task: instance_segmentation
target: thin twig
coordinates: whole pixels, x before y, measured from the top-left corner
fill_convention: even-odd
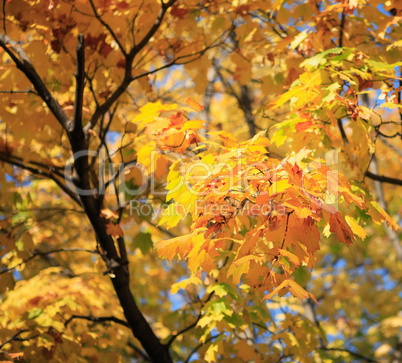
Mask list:
[[[53,176],[53,171],[49,172],[46,172],[42,170],[28,166],[21,162],[15,160],[11,160],[10,156],[1,152],[0,153],[0,160],[9,164],[20,168],[28,171],[33,174],[48,178],[55,182],[60,188],[64,192],[81,207],[81,203],[74,192],[64,184],[54,174]]]
[[[21,330],[15,334],[9,339],[0,344],[0,349],[2,349],[5,345],[10,343],[14,341],[25,341],[29,340],[34,339],[40,335],[38,334],[25,338],[21,338],[19,337],[22,333],[30,331],[23,329],[25,330]]]
[[[112,29],[109,24],[106,23],[98,13],[96,8],[93,2],[93,0],[89,0],[90,4],[96,18],[103,26],[107,29],[114,40],[125,57],[127,57],[127,54],[119,39]]]
[[[205,342],[199,344],[192,350],[187,358],[184,362],[185,363],[191,362],[190,361],[192,356],[203,346],[210,341],[219,337],[220,335],[221,334],[217,334],[215,335],[214,335],[205,340]]]
[[[86,252],[94,254],[99,254],[99,252],[95,250],[91,250],[80,248],[59,248],[61,249],[57,249],[49,251],[42,252],[40,251],[34,251],[34,252],[30,257],[26,259],[14,266],[0,271],[0,275],[6,273],[12,272],[13,271],[24,264],[25,264],[32,260],[36,257],[41,256],[47,256],[54,253],[69,252]]]
[[[175,334],[172,335],[169,340],[166,344],[167,347],[170,347],[174,340],[179,337],[179,336],[192,329],[196,326],[199,320],[200,320],[202,316],[201,312],[193,323],[186,327],[180,330]]]
[[[97,323],[114,322],[123,326],[130,328],[129,324],[125,321],[121,319],[114,317],[115,316],[103,317],[88,316],[80,315],[72,315],[70,318],[65,321],[64,326],[66,326],[67,327],[70,322],[75,319],[81,319],[91,321]]]
[[[364,361],[367,362],[374,363],[378,362],[377,360],[373,359],[356,352],[354,352],[348,349],[342,348],[333,348],[323,347],[318,349],[318,350],[329,351],[334,351],[345,352],[354,357]]]

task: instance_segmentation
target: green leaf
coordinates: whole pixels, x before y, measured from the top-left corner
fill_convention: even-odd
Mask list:
[[[39,308],[35,308],[29,312],[28,315],[28,319],[33,319],[37,317],[42,314],[43,310]]]
[[[309,281],[311,276],[311,274],[307,267],[303,266],[301,266],[295,270],[292,275],[292,277],[296,283],[298,283],[300,286],[305,287]]]
[[[230,285],[226,283],[217,283],[219,284],[212,285],[208,287],[207,292],[208,293],[214,292],[217,296],[221,297],[225,296],[230,295],[232,298],[237,299],[239,298],[237,293],[233,286]]]
[[[307,69],[313,69],[317,68],[321,65],[325,64],[327,61],[327,56],[331,54],[340,54],[343,52],[343,48],[331,48],[312,57],[307,59],[301,63],[301,67],[303,67]]]
[[[133,245],[134,249],[139,248],[143,254],[145,254],[153,248],[153,240],[152,242],[151,234],[149,233],[139,232],[135,237],[133,241]]]

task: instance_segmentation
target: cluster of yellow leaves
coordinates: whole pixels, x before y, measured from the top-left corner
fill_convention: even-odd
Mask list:
[[[114,338],[118,336],[123,343],[121,347],[125,346],[124,340],[127,335],[127,329],[118,325],[110,326],[105,329],[103,338],[97,341],[97,334],[88,331],[85,320],[73,320],[66,325],[67,319],[74,315],[99,316],[105,316],[116,313],[114,299],[109,284],[101,276],[88,273],[79,277],[60,277],[63,273],[61,268],[56,267],[43,270],[31,279],[18,282],[15,289],[6,293],[6,298],[2,305],[2,315],[0,319],[1,333],[0,340],[8,339],[18,332],[29,329],[29,334],[25,333],[20,337],[29,339],[22,343],[23,347],[24,358],[30,361],[53,360],[72,362],[80,362],[86,359],[90,360],[97,356],[97,349],[104,349],[108,343],[108,339]],[[104,352],[108,358],[117,361],[121,359],[117,351]],[[11,341],[11,348],[15,349],[17,343]],[[43,281],[47,281],[47,285],[43,285]],[[8,351],[10,346],[5,346]]]
[[[316,262],[315,253],[319,250],[320,234],[318,226],[322,227],[325,235],[334,234],[340,242],[348,245],[355,240],[355,234],[364,239],[365,234],[358,220],[351,216],[345,219],[337,207],[343,204],[364,210],[368,208],[365,201],[353,192],[350,185],[344,176],[326,166],[324,160],[311,158],[309,150],[303,149],[298,153],[281,161],[269,157],[267,150],[269,143],[262,132],[247,142],[240,143],[222,134],[220,138],[227,146],[204,140],[192,159],[178,160],[171,167],[168,177],[167,200],[172,201],[159,223],[170,228],[176,225],[190,213],[193,221],[192,233],[172,239],[158,242],[156,247],[160,256],[170,259],[177,256],[188,261],[188,266],[194,274],[200,269],[208,273],[220,267],[218,261],[226,255],[230,263],[226,278],[236,285],[242,281],[253,288],[272,292],[265,297],[270,298],[277,293],[284,294],[288,292],[299,298],[313,297],[292,279],[292,275],[300,267],[313,268]]]
[[[368,96],[374,92],[367,89],[381,90],[386,101],[381,104],[382,108],[394,109],[398,107],[396,93],[388,84],[398,79],[395,73],[395,68],[401,66],[401,62],[389,64],[374,60],[361,51],[353,48],[338,48],[329,49],[303,61],[300,66],[305,70],[292,85],[289,90],[267,105],[268,112],[274,111],[289,103],[290,109],[285,120],[277,124],[272,128],[274,132],[270,140],[278,146],[289,143],[293,150],[299,150],[308,145],[316,154],[320,154],[320,145],[324,144],[326,149],[339,148],[345,150],[346,162],[359,177],[364,172],[371,161],[371,156],[375,151],[375,140],[374,127],[382,124],[381,109],[377,112],[361,102],[362,97]],[[343,135],[339,133],[340,123],[345,131]]]

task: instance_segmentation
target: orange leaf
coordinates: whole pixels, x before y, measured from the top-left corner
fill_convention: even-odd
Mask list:
[[[340,242],[341,242],[347,245],[351,244],[355,238],[352,230],[345,220],[343,218],[339,212],[335,214],[331,213],[330,216],[330,231],[336,234],[336,235]]]
[[[106,233],[116,238],[119,237],[123,237],[124,235],[124,233],[120,225],[119,224],[109,223],[106,226]]]
[[[201,111],[205,108],[204,107],[195,101],[191,98],[189,98],[191,97],[187,98],[186,103],[191,107],[197,111]]]

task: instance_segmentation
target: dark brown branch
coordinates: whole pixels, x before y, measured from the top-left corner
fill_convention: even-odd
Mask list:
[[[249,130],[249,134],[251,138],[255,136],[256,134],[256,127],[254,117],[252,113],[252,100],[250,96],[250,91],[247,85],[241,85],[240,88],[241,93],[240,94],[240,99],[241,103],[240,106],[242,109],[244,113],[246,122],[248,126]]]
[[[159,14],[154,24],[140,42],[132,48],[130,52],[125,56],[126,63],[125,68],[125,74],[123,80],[119,86],[107,100],[96,109],[84,131],[86,133],[96,125],[100,117],[104,115],[109,109],[119,98],[126,90],[132,81],[132,67],[133,61],[136,56],[148,43],[152,37],[156,32],[159,28],[167,11],[177,0],[170,0],[166,3],[162,2],[162,6]]]
[[[196,346],[190,353],[187,358],[184,362],[185,363],[187,363],[191,361],[191,357],[203,346],[210,341],[219,337],[220,335],[221,334],[217,334],[212,336],[211,336],[207,339],[206,339],[204,343],[201,343]]]
[[[95,250],[89,250],[81,248],[61,248],[59,249],[44,252],[38,251],[34,251],[34,252],[30,257],[26,259],[14,266],[0,271],[0,275],[6,273],[12,272],[13,271],[17,268],[39,256],[47,256],[54,253],[69,252],[86,252],[94,254],[99,254],[99,252]]]
[[[200,51],[191,54],[180,56],[174,59],[170,62],[162,66],[151,71],[148,71],[136,76],[132,78],[132,81],[139,79],[146,76],[151,75],[158,72],[159,71],[170,67],[174,65],[184,65],[194,61],[198,59],[203,55],[204,55],[207,50],[211,49],[215,46],[213,45],[205,48]],[[192,59],[186,61],[180,62],[181,60],[186,58],[190,58],[191,57]]]
[[[54,175],[55,173],[51,170],[50,172],[46,172],[42,170],[26,165],[21,161],[16,160],[11,156],[7,154],[0,152],[0,160],[9,164],[20,168],[26,170],[35,175],[41,176],[50,179],[58,185],[63,192],[64,192],[73,200],[79,205],[81,206],[81,204],[75,193],[58,178]]]
[[[118,245],[121,261],[122,264],[127,265],[128,263],[127,252],[124,240],[122,237],[118,237],[120,238],[117,238]]]
[[[239,106],[242,110],[244,114],[246,123],[248,124],[250,139],[256,135],[256,127],[254,117],[252,111],[252,100],[250,96],[250,91],[247,85],[240,84],[240,95],[236,96]],[[230,33],[230,37],[234,45],[235,49],[239,48],[239,43],[237,39],[233,28]],[[248,60],[244,56],[244,59]]]
[[[124,170],[127,166],[138,163],[137,162],[137,159],[130,161],[120,165],[118,169],[112,177],[105,183],[104,188],[104,192],[106,192],[106,190],[109,186],[111,184],[115,182],[119,176]]]
[[[377,129],[377,134],[385,138],[394,138],[400,136],[398,137],[402,137],[402,133],[397,132],[397,133],[390,135],[385,134],[378,130]]]
[[[346,146],[349,143],[348,140],[346,133],[343,126],[342,121],[341,119],[338,119],[338,125],[342,138],[343,141]]]
[[[96,317],[92,316],[76,315],[72,315],[70,318],[65,321],[64,325],[67,327],[72,320],[77,319],[81,319],[90,321],[96,323],[100,323],[113,322],[119,324],[128,328],[130,328],[129,324],[125,321],[121,319],[117,318],[113,316],[105,317]],[[149,362],[150,360],[149,358],[142,350],[132,343],[129,343],[129,345],[136,353],[140,355],[143,360]]]
[[[397,185],[402,185],[402,180],[390,177],[373,174],[372,172],[368,171],[366,171],[365,176],[373,180],[386,183]]]
[[[91,188],[89,176],[88,143],[84,128],[80,127],[76,127],[67,133],[73,151],[75,174],[72,180],[76,188],[81,191],[79,194],[80,199],[93,229],[98,243],[102,251],[101,255],[107,266],[113,286],[122,308],[126,319],[134,335],[140,342],[152,361],[160,363],[171,363],[172,361],[168,350],[160,341],[156,336],[151,327],[139,309],[133,296],[130,289],[130,279],[127,264],[123,264],[116,247],[113,237],[107,233],[106,224],[107,222],[104,217],[100,215],[101,206],[95,196],[90,192]],[[126,89],[130,82],[131,78],[131,61],[126,62],[126,73],[123,82],[109,99],[95,111],[92,120],[97,120],[101,117]],[[85,129],[89,130],[91,122],[87,126]],[[120,243],[124,243],[124,239],[121,239]]]
[[[7,33],[6,24],[6,5],[7,1],[3,0],[2,8],[3,18],[3,31],[5,35]]]
[[[247,126],[248,126],[249,130],[250,137],[255,136],[256,132],[256,128],[253,114],[252,113],[252,101],[250,97],[250,93],[249,88],[245,85],[240,85],[240,94],[237,94],[232,85],[225,79],[220,70],[218,65],[214,61],[213,65],[216,73],[223,85],[227,90],[236,100],[239,107],[243,112]]]
[[[154,24],[140,42],[134,46],[128,55],[129,60],[130,59],[134,59],[134,58],[138,53],[140,51],[147,45],[150,40],[154,35],[159,28],[167,11],[177,0],[170,0],[166,3],[165,4],[162,0],[161,2],[162,6],[158,16]]]
[[[65,321],[64,325],[67,326],[72,320],[77,319],[81,319],[91,321],[97,323],[113,322],[124,326],[128,328],[130,328],[129,324],[125,321],[121,319],[117,318],[113,316],[105,317],[86,316],[82,315],[72,315],[70,318]]]
[[[2,349],[5,345],[10,343],[14,341],[27,341],[33,339],[34,339],[39,336],[38,334],[24,338],[20,338],[19,336],[23,333],[28,332],[28,330],[20,330],[20,331],[13,335],[12,337],[1,344],[0,345],[0,349]]]
[[[142,357],[143,361],[144,362],[148,362],[152,361],[150,359],[141,349],[131,342],[129,342],[128,345],[137,353]]]
[[[386,233],[394,247],[398,260],[402,262],[402,245],[399,238],[398,233],[385,223],[383,223],[384,228]],[[377,199],[380,205],[386,213],[390,214],[384,195],[383,187],[382,183],[378,181],[374,181],[374,186]],[[377,174],[378,172],[378,164],[377,160],[376,155],[373,155],[370,166],[372,171]]]
[[[377,360],[373,359],[356,352],[354,352],[348,349],[342,348],[333,348],[321,347],[323,348],[319,348],[319,350],[328,351],[332,351],[345,352],[354,357],[364,361],[367,362],[375,363],[378,362]]]
[[[33,94],[38,96],[38,93],[30,89],[26,89],[28,90],[0,90],[0,94]]]
[[[172,335],[169,340],[166,344],[167,348],[168,346],[169,348],[174,341],[178,337],[188,331],[194,328],[197,324],[200,319],[201,319],[202,315],[201,313],[200,313],[196,320],[193,323],[186,327],[180,330],[175,334]]]
[[[93,0],[89,0],[90,4],[96,18],[108,31],[114,40],[125,57],[127,57],[127,53],[126,53],[124,48],[119,40],[117,36],[112,29],[109,24],[106,23],[102,18],[97,11],[95,6],[93,2]]]
[[[0,34],[0,45],[10,57],[16,65],[18,69],[23,72],[33,85],[38,94],[42,98],[58,121],[65,130],[71,130],[72,122],[65,113],[60,105],[52,95],[43,81],[33,66],[28,56],[22,47],[5,34]]]
[[[343,9],[341,16],[340,28],[339,32],[339,36],[338,47],[343,47],[343,38],[345,22],[345,10]]]
[[[84,93],[85,83],[85,58],[84,37],[82,34],[78,34],[78,40],[76,50],[76,70],[75,77],[76,81],[74,110],[73,125],[74,130],[82,127],[82,113]]]

